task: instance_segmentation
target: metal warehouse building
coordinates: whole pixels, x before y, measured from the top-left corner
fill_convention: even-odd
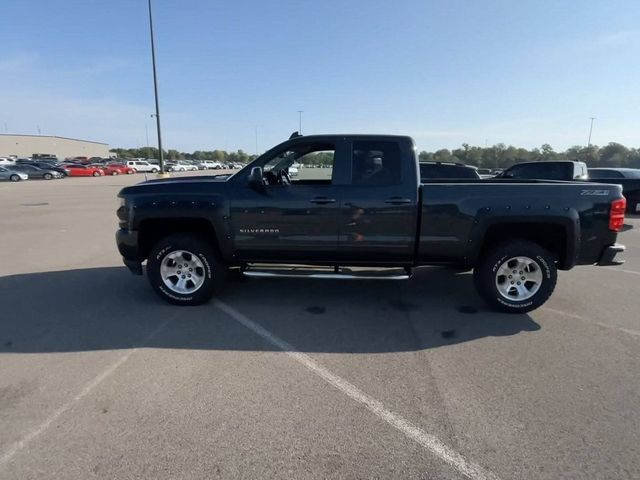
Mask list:
[[[109,145],[105,143],[76,139],[56,136],[32,135],[0,134],[0,157],[5,157],[11,155],[15,155],[19,157],[29,157],[37,153],[52,154],[60,158],[80,156],[93,157],[109,157]]]

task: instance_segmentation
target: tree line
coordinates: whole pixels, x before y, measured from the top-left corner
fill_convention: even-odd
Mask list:
[[[489,147],[477,147],[464,143],[461,148],[451,150],[447,149],[441,149],[434,152],[421,151],[419,155],[420,161],[458,162],[476,166],[482,168],[506,168],[516,163],[536,161],[568,160],[583,161],[590,167],[621,167],[640,168],[640,148],[630,148],[618,143],[612,142],[602,147],[593,145],[589,146],[573,146],[562,152],[557,152],[548,144],[544,144],[540,147],[529,150],[499,143]]]
[[[582,161],[591,167],[623,167],[640,168],[640,148],[630,148],[618,143],[612,142],[604,146],[572,146],[564,151],[556,152],[548,143],[530,150],[500,143],[486,147],[471,146],[465,142],[460,148],[451,150],[447,149],[440,149],[433,152],[421,151],[418,158],[422,161],[457,162],[476,166],[482,168],[505,168],[517,163],[533,161],[572,160]],[[257,155],[251,155],[240,149],[234,152],[228,152],[224,150],[201,151],[197,150],[190,153],[169,149],[164,152],[164,157],[169,160],[210,160],[226,163],[247,163],[255,159]],[[141,148],[115,148],[110,151],[121,158],[159,158],[158,149],[153,147],[143,147]],[[324,157],[313,158],[310,163],[322,164],[327,163]]]

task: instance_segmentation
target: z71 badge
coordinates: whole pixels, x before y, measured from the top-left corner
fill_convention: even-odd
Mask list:
[[[608,196],[610,192],[609,190],[582,190],[581,193],[582,196]]]

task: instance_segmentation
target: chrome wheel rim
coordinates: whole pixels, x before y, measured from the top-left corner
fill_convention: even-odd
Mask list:
[[[509,259],[502,263],[496,272],[495,281],[496,287],[500,295],[504,298],[511,301],[523,301],[529,299],[535,295],[541,287],[543,280],[543,276],[541,268],[538,262],[526,256],[518,256]]]
[[[205,279],[205,269],[201,260],[194,253],[184,250],[176,250],[167,254],[161,261],[160,272],[162,280],[165,286],[175,293],[184,295],[193,293],[200,289],[204,283]]]

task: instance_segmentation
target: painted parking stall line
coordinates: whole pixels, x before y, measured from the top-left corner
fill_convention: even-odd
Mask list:
[[[499,480],[496,475],[477,464],[469,460],[433,435],[419,428],[398,414],[386,408],[383,403],[368,395],[346,380],[335,374],[314,360],[308,355],[298,351],[295,347],[280,338],[227,304],[219,300],[214,300],[215,306],[230,317],[281,350],[291,358],[321,378],[326,382],[353,400],[361,404],[378,417],[430,452],[468,478],[474,480]]]
[[[596,325],[605,328],[610,329],[617,330],[622,332],[636,337],[640,337],[640,331],[626,328],[604,323],[590,318],[556,309],[549,307],[544,306],[539,309],[555,314],[566,317],[575,319]]]
[[[9,462],[17,453],[23,449],[31,442],[51,427],[53,423],[90,393],[121,366],[136,352],[149,343],[159,332],[165,328],[176,315],[164,321],[159,325],[149,334],[144,338],[139,347],[129,350],[122,355],[99,374],[87,383],[84,386],[80,392],[52,413],[46,420],[29,432],[21,439],[13,444],[4,452],[0,453],[0,468]]]
[[[609,270],[621,272],[629,274],[640,275],[640,272],[626,269],[615,267],[603,267]]]

